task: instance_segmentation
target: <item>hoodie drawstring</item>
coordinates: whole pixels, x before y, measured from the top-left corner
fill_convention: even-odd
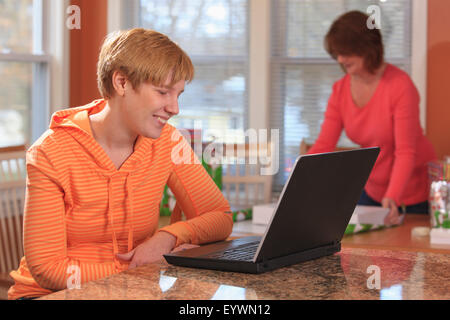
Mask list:
[[[117,238],[114,221],[114,203],[113,180],[113,176],[108,176],[108,209],[109,223],[111,227],[112,231],[113,252],[115,265],[118,270],[123,270],[124,268],[116,256],[119,252],[119,250]],[[132,174],[128,173],[126,178],[127,200],[128,222],[129,226],[128,239],[128,253],[133,249],[134,241],[133,237],[134,237],[133,217],[134,213],[133,204],[133,199],[132,182],[131,175]]]
[[[133,202],[134,204],[133,193],[133,189],[132,191],[133,186],[132,183],[131,174],[128,174],[127,179],[126,185],[127,191],[127,199],[129,211],[129,224],[128,245],[128,252],[132,250],[134,245],[134,238],[133,240],[134,232],[134,227],[133,223],[134,221],[133,217],[134,213]]]
[[[112,176],[111,176],[109,177],[108,178],[108,213],[109,221],[112,231],[113,251],[114,263],[117,269],[122,271],[122,267],[117,257],[116,256],[117,253],[119,253],[116,234],[115,230],[114,219],[114,202]]]

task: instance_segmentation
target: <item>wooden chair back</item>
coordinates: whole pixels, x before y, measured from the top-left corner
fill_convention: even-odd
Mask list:
[[[23,255],[23,243],[22,239],[23,231],[23,211],[25,196],[26,176],[25,153],[25,146],[22,150],[9,148],[7,150],[0,148],[0,244],[0,273],[8,273],[12,270],[18,267],[20,260]]]
[[[261,174],[263,168],[272,164],[274,157],[273,149],[271,143],[263,144],[214,144],[202,143],[202,150],[208,152],[208,148],[214,158],[219,160],[219,162],[222,166],[222,192],[229,203],[232,210],[240,210],[252,208],[255,204],[270,203],[272,200],[272,185],[273,175],[269,175]],[[176,203],[171,215],[170,224],[183,219],[181,207]]]
[[[312,146],[311,144],[307,144],[305,140],[303,138],[300,144],[299,153],[301,155],[305,155]],[[344,147],[337,147],[336,146],[335,151],[340,151],[353,150],[356,148]]]
[[[260,144],[228,144],[224,145],[223,156],[223,175],[222,179],[224,195],[229,202],[232,208],[237,210],[250,208],[255,204],[270,203],[272,199],[272,185],[273,175],[269,174],[265,175],[262,169],[272,163],[274,154],[270,143],[264,145]]]

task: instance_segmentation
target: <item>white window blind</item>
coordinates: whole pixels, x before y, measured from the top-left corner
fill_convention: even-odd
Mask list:
[[[156,30],[167,35],[189,54],[195,66],[195,78],[187,87],[180,99],[180,114],[176,117],[172,118],[170,122],[180,128],[198,128],[200,121],[204,140],[211,140],[213,135],[220,142],[235,142],[235,136],[246,129],[248,101],[247,93],[248,71],[248,0],[141,0],[139,6],[139,25],[145,28]]]
[[[43,52],[43,0],[1,0],[0,5],[0,78],[4,80],[0,90],[0,147],[29,144],[42,134],[47,125],[48,117],[48,92],[49,84],[48,73],[49,57]]]
[[[271,45],[271,128],[280,128],[280,171],[275,180],[276,189],[280,189],[285,182],[295,160],[299,153],[299,146],[302,139],[312,145],[318,137],[333,83],[345,75],[336,62],[330,58],[323,45],[325,36],[333,21],[340,15],[351,10],[359,10],[366,13],[369,5],[378,5],[381,13],[381,30],[385,51],[386,62],[393,63],[409,73],[411,61],[411,5],[409,0],[375,1],[347,0],[272,0],[272,11],[271,22],[272,26]],[[343,133],[338,143],[339,146],[355,146]]]

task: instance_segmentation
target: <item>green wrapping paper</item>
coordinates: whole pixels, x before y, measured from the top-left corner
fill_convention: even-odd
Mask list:
[[[169,199],[171,203],[173,199],[175,199],[172,193],[168,187],[167,184],[164,188],[163,197],[160,206],[160,216],[170,216],[174,207],[174,203],[173,205],[169,205]]]
[[[362,224],[361,224],[349,224],[346,229],[344,233],[344,235],[348,235],[357,233],[361,233],[376,230],[380,230],[385,228],[385,226],[383,225]]]
[[[248,220],[252,219],[252,210],[250,207],[249,209],[233,211],[233,222]]]
[[[202,164],[205,169],[210,176],[213,180],[219,189],[222,191],[223,186],[222,183],[222,166],[220,165],[210,165],[205,162],[203,158],[202,159]]]

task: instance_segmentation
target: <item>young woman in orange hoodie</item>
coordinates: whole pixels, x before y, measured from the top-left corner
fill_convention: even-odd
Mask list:
[[[9,291],[9,299],[38,297],[67,287],[75,269],[80,284],[161,259],[164,254],[183,244],[199,244],[226,239],[231,232],[233,224],[229,205],[195,156],[188,143],[176,129],[166,122],[179,112],[178,98],[184,90],[185,84],[193,79],[194,69],[188,55],[166,36],[154,31],[138,28],[110,35],[103,44],[98,61],[98,87],[103,98],[85,106],[58,111],[52,117],[50,127],[27,151],[27,185],[24,218],[24,255],[18,269],[10,273],[15,282]],[[186,218],[158,230],[159,208],[165,184],[171,188]]]

